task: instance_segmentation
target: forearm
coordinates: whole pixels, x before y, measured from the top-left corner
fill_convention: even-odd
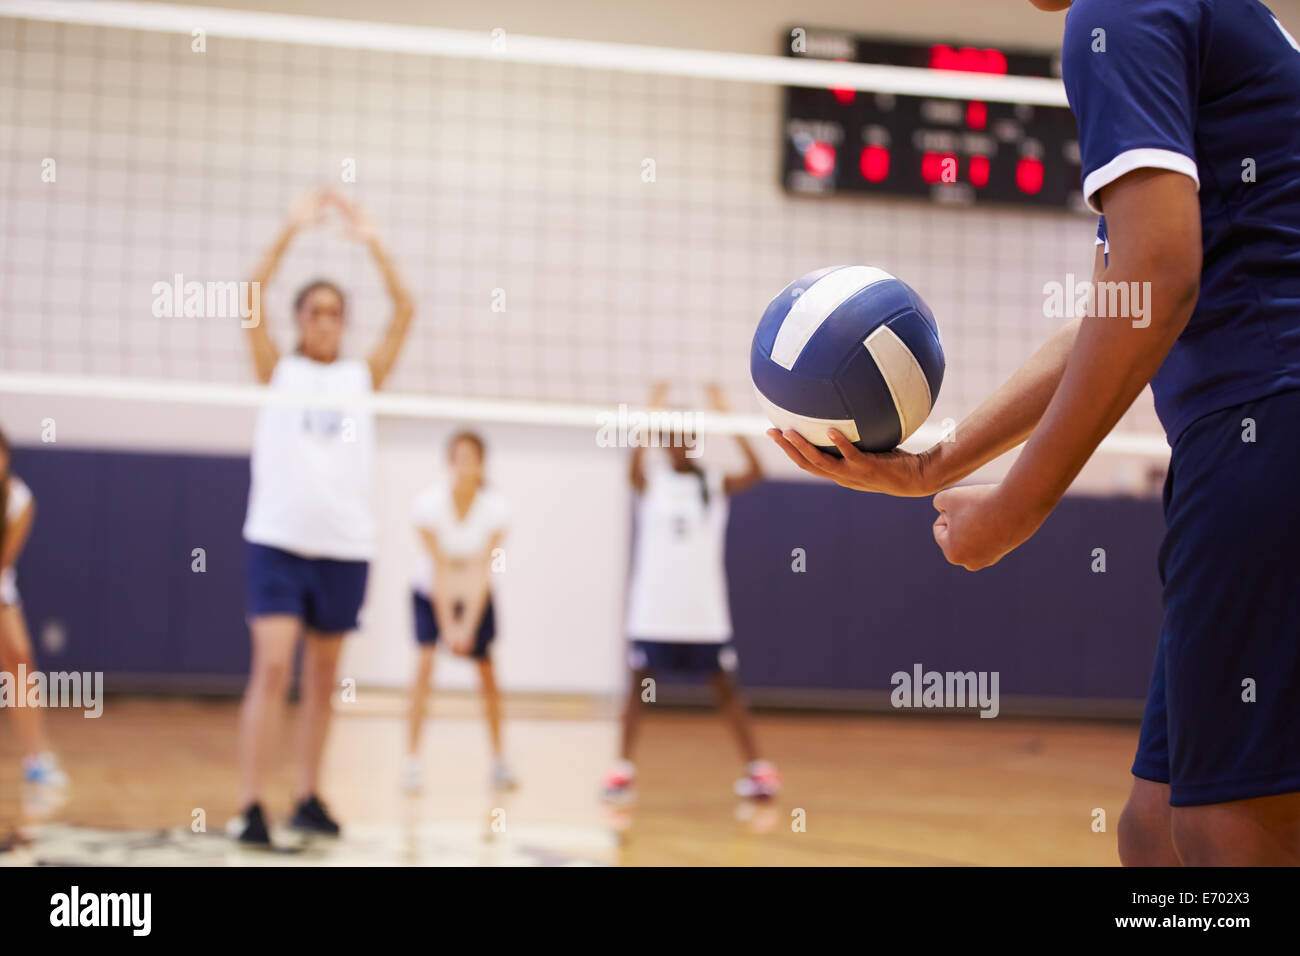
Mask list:
[[[737,434],[735,438],[738,446],[747,464],[747,477],[752,476],[755,481],[762,476],[762,465],[750,442],[745,436]]]
[[[1154,283],[1148,301],[1156,305],[1150,326],[1136,327],[1126,318],[1091,316],[1084,320],[1059,387],[1027,445],[1002,483],[1005,494],[1031,513],[1044,517],[1061,498],[1090,456],[1151,379],[1190,318],[1196,299],[1196,284]],[[1108,281],[1125,283],[1135,281],[1140,273],[1107,277]]]
[[[938,489],[954,483],[1025,441],[1042,418],[1060,385],[1080,328],[1080,320],[1076,319],[1059,329],[1005,382],[973,412],[959,423],[956,430],[924,453]]]
[[[297,232],[295,224],[291,222],[286,225],[255,268],[251,281],[247,287],[245,309],[251,321],[244,324],[248,332],[256,374],[259,380],[265,383],[269,380],[279,356],[266,324],[262,306],[263,298],[262,292],[276,270],[285,251]]]
[[[372,236],[366,244],[384,280],[386,288],[393,302],[398,316],[405,312],[408,319],[412,308],[412,301],[409,293],[390,257],[378,238]]]
[[[477,576],[477,582],[472,591],[472,596],[466,607],[466,625],[472,629],[476,629],[481,619],[490,594],[490,572],[488,564],[484,561],[481,571]]]
[[[728,495],[732,495],[745,491],[762,480],[763,472],[761,463],[747,439],[741,435],[737,435],[736,440],[747,464],[746,471],[738,475],[727,476],[725,480],[725,490]]]
[[[445,631],[453,622],[453,589],[451,579],[451,568],[445,561],[435,560],[435,571],[433,583],[430,589],[430,600],[433,608],[435,619],[440,631]]]
[[[644,488],[645,482],[643,466],[645,445],[640,444],[634,444],[629,467],[629,480],[635,490],[640,491]]]
[[[296,225],[291,222],[286,223],[271,245],[262,256],[252,274],[252,281],[261,284],[269,282],[277,268],[285,252],[298,231]]]
[[[390,259],[378,239],[371,236],[367,241],[367,245],[383,277],[393,304],[393,314],[382,340],[370,357],[369,362],[374,388],[380,388],[395,364],[407,335],[414,311],[413,302]]]

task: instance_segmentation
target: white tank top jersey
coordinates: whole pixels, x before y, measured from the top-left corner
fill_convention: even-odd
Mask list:
[[[10,475],[8,481],[8,492],[5,510],[7,526],[12,526],[21,516],[33,499],[32,493],[26,484],[16,475]],[[15,568],[8,567],[0,571],[0,605],[11,605],[19,603],[16,572]]]
[[[724,490],[724,474],[716,469],[704,469],[704,482],[708,490],[708,503],[704,499],[699,475],[677,472],[665,461],[647,468],[645,489],[637,503],[637,526],[628,604],[627,633],[631,639],[687,643],[725,643],[732,635],[725,568],[725,539],[729,506]]]
[[[412,519],[416,529],[427,529],[435,534],[440,550],[449,558],[466,559],[480,556],[485,552],[494,535],[505,530],[510,519],[507,500],[492,488],[480,487],[463,521],[458,517],[453,500],[451,482],[441,481],[428,486],[413,500]],[[435,571],[432,557],[422,539],[418,544],[417,557],[411,581],[413,589],[426,598],[431,596]]]
[[[345,405],[341,409],[308,408],[269,404],[259,411],[251,460],[251,482],[248,511],[243,531],[246,541],[288,551],[305,558],[368,560],[374,551],[375,523],[371,506],[374,447],[374,421],[370,411]],[[366,362],[352,360],[321,363],[296,354],[282,357],[275,367],[269,386],[287,392],[326,395],[341,399],[366,396],[373,392],[371,373]]]

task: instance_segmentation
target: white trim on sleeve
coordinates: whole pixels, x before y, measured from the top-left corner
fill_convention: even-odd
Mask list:
[[[1138,148],[1123,152],[1085,178],[1083,191],[1088,208],[1099,214],[1103,214],[1100,205],[1094,202],[1094,196],[1103,188],[1128,173],[1141,168],[1158,168],[1185,174],[1193,180],[1199,190],[1199,178],[1197,165],[1194,159],[1184,154],[1170,150],[1151,148]]]

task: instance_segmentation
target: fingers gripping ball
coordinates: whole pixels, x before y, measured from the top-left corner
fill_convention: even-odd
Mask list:
[[[840,456],[827,433],[830,428],[838,429],[859,449],[873,453],[892,449],[915,432],[930,414],[938,394],[946,366],[936,324],[928,305],[907,284],[880,269],[864,266],[837,266],[809,273],[787,286],[769,305],[758,326],[751,348],[751,375],[763,410],[777,428],[794,430],[825,452]]]

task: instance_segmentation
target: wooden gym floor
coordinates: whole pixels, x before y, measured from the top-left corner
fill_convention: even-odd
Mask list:
[[[640,791],[636,808],[612,812],[596,800],[599,781],[615,750],[616,726],[606,706],[581,699],[512,699],[507,705],[506,745],[522,788],[506,796],[489,791],[485,733],[473,695],[440,693],[425,737],[425,791],[411,798],[397,788],[404,729],[400,694],[361,691],[359,704],[338,704],[322,795],[345,826],[345,837],[285,858],[232,848],[219,834],[235,809],[235,701],[110,696],[101,719],[87,720],[79,712],[47,711],[51,735],[72,781],[69,803],[45,822],[25,828],[17,851],[0,854],[0,863],[315,864],[926,865],[1115,865],[1117,861],[1114,831],[1127,791],[1137,724],[1000,718],[760,713],[755,717],[759,741],[783,773],[787,790],[767,805],[740,801],[730,791],[740,765],[724,726],[708,711],[662,709],[646,716],[638,759]],[[13,733],[0,729],[0,844],[20,823],[20,775]],[[268,811],[277,822],[287,816],[292,775],[286,765],[267,792]],[[1105,832],[1093,830],[1098,810],[1104,811]]]

